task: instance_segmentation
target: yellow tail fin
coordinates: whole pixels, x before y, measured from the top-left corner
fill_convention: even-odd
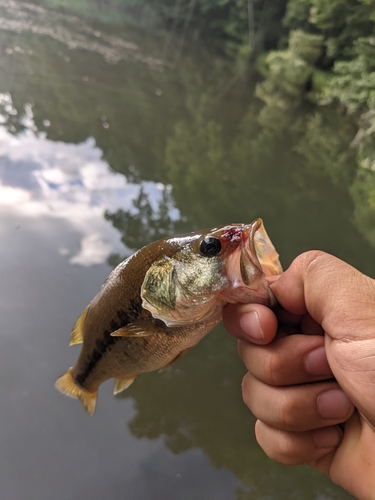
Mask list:
[[[97,396],[97,392],[93,393],[90,393],[79,387],[75,382],[71,374],[71,368],[55,382],[55,386],[59,391],[68,396],[79,399],[88,413],[89,415],[93,415],[95,411]]]

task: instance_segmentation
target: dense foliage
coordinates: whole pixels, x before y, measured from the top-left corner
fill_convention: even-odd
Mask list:
[[[275,106],[290,109],[306,99],[314,104],[311,120],[307,120],[303,138],[297,149],[317,168],[324,168],[335,182],[343,182],[349,186],[355,203],[356,222],[370,241],[375,244],[375,173],[375,3],[370,0],[289,0],[283,23],[289,30],[289,46],[285,49],[269,53],[265,59],[265,81],[258,86],[258,96],[266,103],[262,113],[263,119],[271,123],[275,114]],[[357,131],[355,136],[345,138],[345,133],[340,127],[328,128],[323,124],[326,106],[335,106],[340,114],[351,119]],[[346,159],[352,155],[351,149],[356,152],[358,170],[353,173],[346,165]],[[340,136],[344,136],[341,152],[336,149]],[[309,150],[307,144],[314,145]],[[345,126],[345,119],[340,122]]]
[[[255,93],[264,105],[256,113],[252,108],[241,125],[230,149],[231,173],[238,164],[236,183],[240,192],[242,168],[246,165],[262,165],[263,169],[267,168],[267,146],[270,142],[290,144],[307,168],[316,173],[320,171],[328,176],[333,183],[349,190],[354,201],[356,223],[371,242],[375,242],[375,2],[368,0],[288,0],[282,21],[276,31],[278,37],[275,49],[258,55],[257,67],[263,78],[256,87]],[[220,131],[221,124],[206,121],[203,131],[195,111],[190,130],[187,123],[176,124],[175,138],[168,141],[165,160],[169,166],[172,184],[176,178],[175,169],[185,173],[184,185],[193,192],[213,171],[225,176],[225,165],[229,165],[229,157],[225,158],[222,148],[223,135]],[[205,2],[199,4],[207,9],[236,8],[237,16],[245,6],[240,2]],[[235,39],[239,53],[246,37],[251,40],[251,28],[248,34],[242,24],[236,23],[236,37],[232,31],[232,44]],[[261,30],[260,2],[249,2],[257,13],[257,29]],[[263,47],[275,45],[275,40],[268,37],[266,29]],[[222,32],[228,35],[229,29],[222,27]],[[269,21],[276,12],[271,9]],[[175,187],[175,193],[178,199],[179,188]],[[250,154],[245,161],[244,150]],[[248,29],[252,22],[248,15]],[[285,154],[280,155],[281,164]]]

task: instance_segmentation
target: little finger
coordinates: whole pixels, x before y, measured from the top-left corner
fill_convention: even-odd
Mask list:
[[[339,426],[335,425],[309,431],[301,432],[291,432],[278,429],[272,427],[257,419],[255,426],[255,433],[257,441],[269,458],[286,465],[299,465],[320,460],[324,457],[332,453],[341,443],[343,434]]]

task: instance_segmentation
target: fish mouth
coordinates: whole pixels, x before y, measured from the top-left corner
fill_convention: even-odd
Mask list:
[[[241,249],[240,266],[242,279],[247,286],[254,277],[254,271],[251,267],[255,267],[258,271],[263,273],[267,277],[273,276],[281,274],[283,270],[279,260],[279,256],[268,235],[265,230],[262,219],[258,218],[245,227],[241,243]]]
[[[242,280],[245,285],[250,287],[255,283],[259,283],[263,281],[265,277],[275,276],[281,274],[283,270],[279,260],[278,255],[272,243],[265,230],[262,219],[258,218],[250,224],[244,229],[240,247],[240,271]],[[271,303],[275,303],[275,299],[267,284],[267,290]]]

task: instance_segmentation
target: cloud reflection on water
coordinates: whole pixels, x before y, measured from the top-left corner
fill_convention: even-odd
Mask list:
[[[68,255],[71,263],[86,266],[104,263],[110,254],[114,252],[125,253],[119,234],[103,217],[105,210],[114,211],[120,209],[131,210],[133,201],[138,197],[141,187],[147,195],[152,206],[156,210],[161,199],[165,186],[159,183],[145,182],[139,184],[129,183],[123,175],[111,171],[108,164],[102,157],[102,152],[91,137],[79,144],[56,142],[48,139],[45,134],[37,131],[32,115],[32,106],[26,106],[20,121],[26,129],[16,135],[12,134],[7,126],[7,115],[11,115],[13,110],[10,96],[2,93],[0,100],[7,107],[8,113],[1,114],[0,139],[0,210],[4,213],[9,212],[25,217],[47,217],[66,221],[80,236],[80,249],[78,253],[69,248],[57,248],[59,254]],[[172,218],[178,218],[178,211],[173,209]]]

